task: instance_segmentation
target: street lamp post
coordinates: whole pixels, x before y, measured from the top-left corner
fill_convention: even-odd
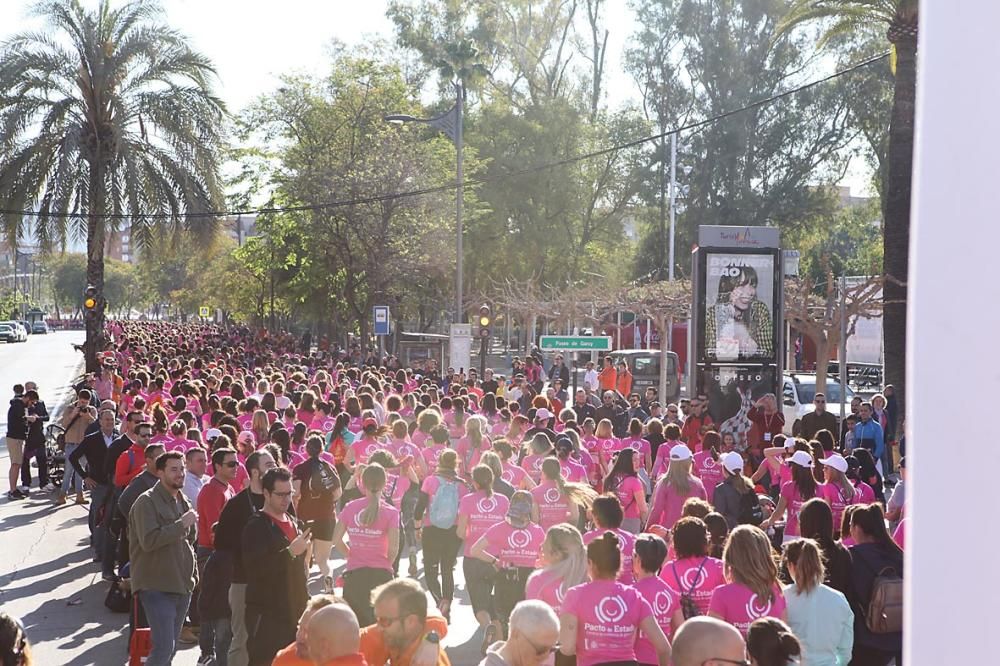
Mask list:
[[[456,249],[457,253],[455,310],[454,323],[461,323],[464,317],[463,291],[463,139],[464,105],[464,86],[461,82],[453,83],[456,93],[456,101],[453,107],[441,115],[433,118],[424,119],[405,114],[393,114],[383,117],[387,122],[400,124],[408,122],[425,123],[447,135],[455,143],[457,153],[456,170]]]

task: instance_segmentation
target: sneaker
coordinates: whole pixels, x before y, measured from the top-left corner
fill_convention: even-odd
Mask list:
[[[22,494],[27,495],[30,493],[30,487],[24,485],[16,487],[18,491],[19,490]]]
[[[50,493],[55,491],[56,487],[50,482],[40,489],[44,492]]]
[[[9,501],[13,501],[18,500],[25,499],[25,496],[16,489],[11,491],[7,492],[6,496]]]
[[[194,633],[191,627],[184,627],[181,632],[178,641],[183,644],[190,645],[196,644],[199,642],[198,638]]]
[[[197,662],[197,666],[211,666],[216,663],[214,655],[210,654],[204,654],[199,657]]]

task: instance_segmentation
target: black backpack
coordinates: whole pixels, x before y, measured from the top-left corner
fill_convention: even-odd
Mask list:
[[[763,522],[763,511],[756,492],[752,489],[740,496],[740,507],[738,519],[739,524],[748,524],[758,526]]]
[[[681,592],[680,600],[680,604],[683,616],[685,620],[702,615],[701,611],[698,607],[692,596],[699,582],[701,574],[709,557],[705,557],[702,562],[693,580],[694,581],[689,590],[684,591],[682,581],[676,570],[676,561],[672,566],[675,579]]]
[[[325,462],[321,460],[317,460],[312,473],[307,479],[308,489],[312,499],[319,499],[323,494],[334,492],[340,485],[340,480],[336,471]]]

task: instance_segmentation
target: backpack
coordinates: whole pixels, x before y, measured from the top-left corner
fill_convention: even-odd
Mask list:
[[[449,529],[455,525],[458,513],[459,501],[458,482],[438,477],[440,482],[439,486],[431,502],[429,518],[432,526],[444,529]]]
[[[863,562],[867,568],[875,574],[867,607],[863,608],[866,627],[874,634],[881,634],[901,632],[903,628],[903,603],[904,595],[903,580],[894,566],[888,566],[876,572],[856,550],[852,548],[852,554]]]
[[[683,616],[685,620],[702,615],[701,611],[692,597],[708,558],[707,556],[703,560],[689,590],[684,591],[681,579],[676,570],[676,561],[672,565],[673,571],[675,579],[678,583],[678,587],[681,591],[680,604]]]
[[[739,524],[747,524],[755,526],[759,526],[763,521],[763,511],[756,492],[752,489],[740,496],[740,506],[738,518]]]
[[[318,461],[314,468],[313,472],[307,480],[309,490],[312,499],[319,499],[322,494],[332,492],[338,487],[340,483],[335,471],[329,465],[322,461]]]

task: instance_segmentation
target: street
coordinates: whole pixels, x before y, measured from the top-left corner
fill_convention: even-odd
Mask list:
[[[37,665],[117,665],[127,663],[127,615],[110,613],[103,603],[109,585],[101,580],[99,564],[92,563],[88,543],[87,508],[69,504],[57,509],[51,495],[34,492],[28,499],[17,502],[0,501],[0,525],[4,546],[0,551],[0,607],[22,618],[33,645]],[[0,345],[0,367],[4,368],[0,385],[8,396],[13,384],[31,379],[38,382],[41,395],[52,413],[66,400],[69,381],[77,375],[82,358],[69,344],[82,342],[83,332],[61,332],[29,337],[28,343]],[[444,642],[453,665],[458,666],[478,664],[481,635],[470,608],[460,560],[455,573],[457,589],[449,633]],[[193,666],[199,657],[196,646],[184,646],[173,662],[179,666]],[[0,448],[0,467],[5,485],[8,460],[5,443]],[[310,580],[310,592],[321,591],[318,570],[314,567]],[[343,570],[344,560],[337,556],[332,562],[337,576]],[[0,417],[6,419],[6,408]],[[406,569],[405,558],[400,568]]]

